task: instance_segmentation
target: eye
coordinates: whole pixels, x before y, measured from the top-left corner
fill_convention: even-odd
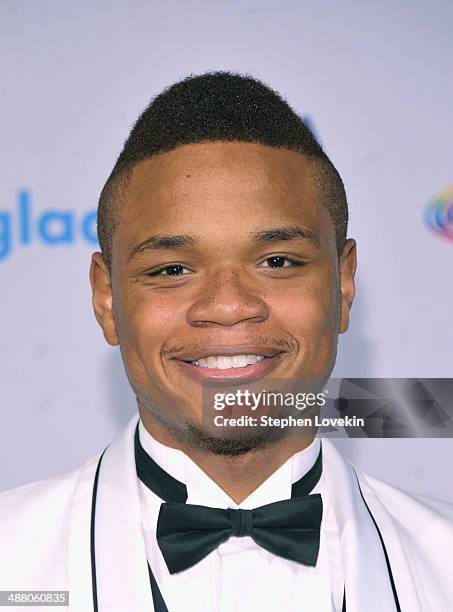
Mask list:
[[[295,266],[301,266],[305,264],[302,262],[296,261],[283,256],[276,256],[267,257],[262,264],[267,263],[265,267],[274,268],[290,267]]]
[[[160,275],[165,276],[180,276],[189,272],[190,272],[186,267],[180,264],[172,264],[153,271],[148,272],[146,276],[153,277]],[[186,270],[186,272],[183,271]]]

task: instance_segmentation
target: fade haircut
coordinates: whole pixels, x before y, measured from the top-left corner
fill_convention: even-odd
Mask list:
[[[121,206],[126,199],[133,166],[141,161],[174,149],[181,145],[213,141],[234,141],[258,143],[274,147],[285,148],[302,153],[313,165],[313,176],[321,201],[329,211],[335,226],[338,255],[342,252],[346,237],[348,218],[348,206],[343,183],[339,174],[308,127],[279,94],[257,79],[230,72],[211,72],[189,77],[172,85],[154,98],[137,120],[100,195],[97,222],[99,241],[105,262],[110,269],[113,236],[120,219]]]

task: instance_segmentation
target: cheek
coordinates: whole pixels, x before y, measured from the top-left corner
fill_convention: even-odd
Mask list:
[[[310,329],[319,328],[323,328],[327,325],[333,326],[337,318],[338,304],[338,300],[335,290],[326,290],[326,287],[332,286],[322,283],[312,283],[303,287],[285,288],[284,294],[278,293],[273,298],[273,311],[282,318],[299,328],[306,328]]]
[[[130,293],[126,300],[122,301],[118,314],[120,319],[120,333],[121,339],[127,342],[133,341],[138,345],[150,346],[152,340],[154,352],[159,349],[159,340],[168,334],[183,314],[183,308],[178,306],[177,302],[168,295],[159,295],[142,289]]]
[[[160,372],[162,368],[161,352],[167,338],[171,336],[177,322],[183,314],[183,309],[175,309],[174,299],[171,303],[167,298],[150,297],[136,292],[126,301],[122,303],[117,314],[119,321],[119,339],[124,363],[130,377],[137,379],[152,378]]]
[[[329,352],[334,342],[335,344],[338,330],[339,312],[339,305],[336,290],[331,281],[307,284],[303,287],[284,290],[284,295],[274,296],[272,312],[286,330],[297,339],[300,353],[321,353]]]

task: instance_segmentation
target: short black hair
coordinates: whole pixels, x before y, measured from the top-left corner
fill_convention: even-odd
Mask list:
[[[126,198],[132,167],[139,162],[186,144],[214,141],[236,141],[256,143],[293,150],[301,153],[314,162],[316,167],[315,177],[322,201],[332,216],[336,232],[337,251],[340,255],[345,243],[348,219],[348,206],[343,183],[339,174],[308,127],[301,118],[278,93],[262,82],[250,76],[227,72],[210,72],[199,75],[193,75],[172,85],[154,98],[137,120],[100,195],[97,221],[99,242],[106,263],[110,268],[113,235],[118,221],[122,201]]]

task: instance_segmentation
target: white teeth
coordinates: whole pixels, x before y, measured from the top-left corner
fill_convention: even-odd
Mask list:
[[[210,356],[203,360],[199,360],[202,361],[206,361],[206,366],[204,367],[209,367],[211,368],[216,367],[216,357],[214,356]],[[203,365],[201,364],[199,363],[199,365]]]
[[[229,368],[234,367],[234,361],[232,357],[219,356],[214,358],[217,361],[216,365],[213,364],[209,367],[216,367],[220,369],[225,369]],[[208,359],[208,365],[209,363],[209,357]]]
[[[238,356],[233,356],[233,361],[234,367],[244,367],[249,364],[248,357],[249,356],[243,355],[236,355]],[[255,358],[251,356],[253,360]]]
[[[211,356],[192,361],[191,363],[198,366],[208,368],[226,369],[231,368],[239,368],[259,362],[264,358],[262,355],[236,355],[232,356]]]
[[[251,355],[247,355],[246,357],[247,359],[247,363],[249,364],[253,364],[260,360],[258,356]]]

